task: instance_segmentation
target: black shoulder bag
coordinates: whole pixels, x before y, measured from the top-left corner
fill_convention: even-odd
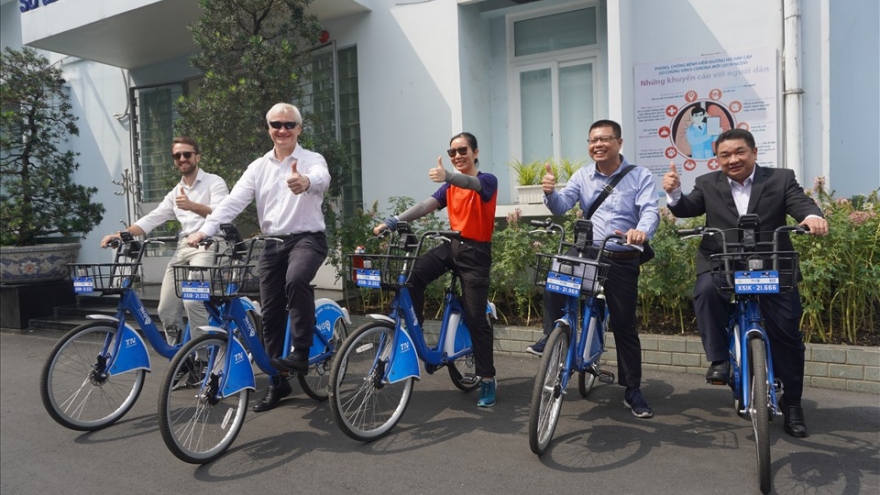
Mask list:
[[[613,180],[606,184],[602,192],[590,207],[585,216],[589,220],[601,204],[614,189],[621,179],[636,166],[634,165],[629,165],[621,171]],[[646,263],[655,257],[655,253],[647,241],[642,244],[643,250],[640,254],[639,259],[640,265]]]

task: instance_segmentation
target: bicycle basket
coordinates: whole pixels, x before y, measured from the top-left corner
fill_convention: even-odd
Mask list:
[[[593,294],[599,291],[607,277],[610,264],[598,262],[592,259],[550,254],[537,254],[534,285],[545,287],[545,290],[575,296],[582,294]]]
[[[798,281],[798,270],[799,256],[797,252],[791,251],[769,251],[765,252],[733,253],[720,253],[711,255],[709,259],[713,270],[712,275],[717,291],[724,293],[756,294],[767,293],[784,293],[796,288]]]
[[[71,263],[69,267],[69,275],[73,283],[75,293],[80,294],[99,292],[106,294],[120,294],[129,289],[138,278],[140,274],[141,263],[111,263],[93,264]]]
[[[402,255],[360,254],[348,254],[349,264],[349,271],[353,281],[358,287],[367,288],[399,288],[411,286],[410,280],[414,266],[418,258]]]
[[[190,300],[230,299],[241,296],[258,294],[259,286],[253,264],[220,264],[211,266],[172,265],[174,273],[176,295],[182,299]]]

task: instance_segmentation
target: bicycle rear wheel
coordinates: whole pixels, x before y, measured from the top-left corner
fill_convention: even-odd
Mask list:
[[[330,376],[330,406],[335,422],[346,435],[358,441],[369,442],[385,436],[400,420],[411,398],[414,379],[410,378],[391,384],[385,383],[383,379],[393,346],[394,324],[383,321],[374,321],[357,328],[342,345],[333,361]]]
[[[752,336],[749,341],[750,371],[751,392],[750,401],[750,413],[755,439],[760,488],[763,493],[769,493],[771,486],[769,431],[770,398],[766,356],[763,338],[759,336]]]
[[[329,378],[333,357],[341,344],[349,334],[343,318],[339,318],[336,323],[329,343],[330,349],[333,353],[321,361],[309,366],[308,374],[297,374],[298,380],[304,392],[311,398],[318,401],[322,401],[327,400],[329,393]]]
[[[545,452],[551,440],[558,421],[564,396],[562,381],[567,354],[569,350],[570,340],[568,329],[558,325],[548,337],[535,380],[532,393],[529,416],[529,441],[532,452],[540,456]]]
[[[42,370],[40,380],[40,394],[45,409],[54,420],[63,426],[77,431],[94,431],[114,423],[131,409],[143,388],[146,370],[141,369],[114,375],[108,373],[107,356],[102,354],[105,344],[115,337],[117,328],[103,321],[93,321],[74,328],[61,338],[53,348]]]
[[[233,442],[243,426],[250,390],[244,389],[228,397],[222,396],[219,387],[225,364],[228,339],[227,334],[210,334],[198,338],[186,344],[172,359],[161,386],[158,407],[160,430],[165,444],[174,455],[182,461],[194,464],[203,464],[211,461],[222,455]]]

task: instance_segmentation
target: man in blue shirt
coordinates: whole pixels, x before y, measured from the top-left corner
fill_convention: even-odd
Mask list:
[[[654,414],[640,393],[641,371],[641,351],[636,314],[640,249],[609,243],[602,258],[610,263],[609,274],[604,287],[617,349],[618,383],[626,388],[623,404],[638,418],[650,418]],[[620,124],[609,120],[599,120],[591,126],[589,134],[589,153],[595,163],[577,170],[560,193],[555,190],[556,179],[548,165],[543,180],[544,202],[554,215],[562,215],[579,202],[582,210],[587,211],[606,186],[622,171],[630,165],[620,153],[622,142]],[[641,245],[651,239],[659,224],[659,211],[653,176],[648,169],[636,165],[614,188],[592,215],[594,243],[598,243],[611,234],[625,235],[628,244]],[[543,352],[546,338],[555,326],[555,321],[563,315],[565,296],[545,291],[544,298],[544,337],[526,351],[540,356]]]

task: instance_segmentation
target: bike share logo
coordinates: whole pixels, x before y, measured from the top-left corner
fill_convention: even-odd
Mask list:
[[[234,364],[238,364],[244,361],[245,357],[244,353],[240,352],[236,352],[234,356]]]
[[[252,323],[250,318],[245,318],[245,324],[247,328],[248,332],[249,337],[254,337],[256,333],[255,328]]]
[[[144,306],[140,306],[139,310],[140,316],[144,319],[144,323],[147,325],[151,325],[151,318]]]
[[[331,332],[331,325],[329,321],[324,321],[317,325],[318,330],[322,332],[323,334],[327,334]]]
[[[136,342],[137,342],[135,338],[127,338],[124,343],[126,348],[136,347]]]
[[[411,347],[409,343],[410,342],[402,342],[399,347],[400,352],[406,352],[410,351]]]

